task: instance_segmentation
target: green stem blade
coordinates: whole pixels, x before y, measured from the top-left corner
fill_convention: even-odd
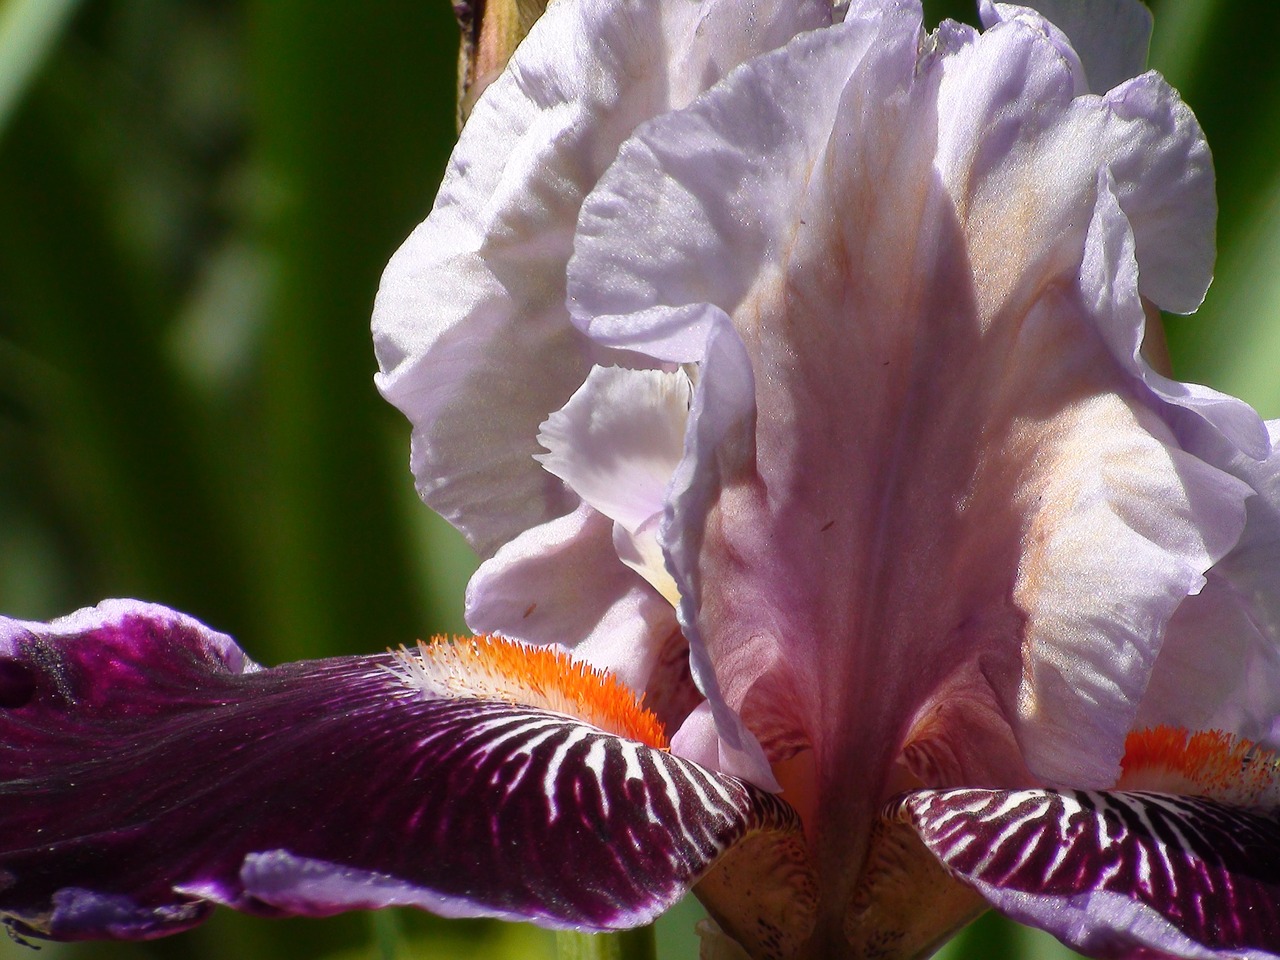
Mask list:
[[[47,55],[54,47],[78,5],[79,0],[10,0],[0,5],[0,134],[2,134],[9,116]]]
[[[611,934],[599,934],[559,931],[556,935],[557,954],[558,960],[655,960],[656,954],[654,931],[652,925]]]

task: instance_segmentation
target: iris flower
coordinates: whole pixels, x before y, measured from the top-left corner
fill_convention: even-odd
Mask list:
[[[554,927],[609,931],[646,923],[692,888],[713,917],[705,948],[758,958],[919,957],[989,906],[1097,957],[1280,957],[1280,503],[1280,431],[1238,400],[1162,374],[1157,310],[1194,311],[1211,280],[1215,203],[1210,155],[1194,116],[1159,75],[1143,71],[1150,17],[1132,0],[980,5],[983,32],[948,21],[926,34],[915,0],[557,0],[474,107],[431,214],[389,264],[374,312],[380,388],[413,422],[413,466],[423,498],[464,532],[485,561],[467,591],[468,622],[479,636],[372,655],[260,668],[227,637],[164,607],[115,600],[49,624],[7,621],[0,632],[0,910],[20,936],[150,938],[194,926],[217,904],[257,913],[314,915],[408,903],[440,914],[529,920]]]

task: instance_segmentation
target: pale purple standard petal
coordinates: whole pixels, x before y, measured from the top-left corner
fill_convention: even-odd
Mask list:
[[[909,716],[918,695],[884,688],[901,677],[876,651],[893,651],[942,671],[930,681],[915,667],[900,672],[927,686],[965,662],[983,662],[1041,776],[1075,783],[1109,784],[1167,619],[1233,542],[1243,523],[1246,486],[1178,449],[1171,429],[1134,390],[1133,374],[1109,361],[1100,333],[1115,322],[1086,291],[1076,292],[1101,163],[1138,178],[1180,157],[1190,171],[1183,185],[1158,187],[1172,208],[1202,194],[1198,130],[1169,104],[1130,116],[1095,99],[1073,100],[1073,76],[1045,32],[1011,20],[980,36],[955,29],[917,65],[918,21],[912,11],[894,7],[797,40],[782,52],[756,60],[683,112],[651,122],[628,143],[584,208],[570,286],[586,330],[607,327],[610,341],[644,349],[671,342],[670,317],[696,321],[695,297],[711,292],[732,316],[757,373],[754,461],[720,475],[706,519],[691,511],[664,536],[671,552],[686,537],[702,545],[681,592],[703,598],[697,614],[728,701],[759,729],[781,717],[852,762],[828,724],[860,729],[835,703],[893,701]],[[1143,229],[1164,220],[1161,203],[1128,178],[1121,197]]]
[[[1240,536],[1250,486],[1182,444],[1178,421],[1190,407],[1241,446],[1260,449],[1251,413],[1172,401],[1143,380],[1131,348],[1116,349],[1112,334],[1141,335],[1139,290],[1175,306],[1204,294],[1213,207],[1207,152],[1191,114],[1150,76],[1123,86],[1109,98],[1077,97],[1078,78],[1046,29],[1012,19],[982,35],[953,25],[922,47],[917,12],[889,4],[753,61],[678,114],[658,118],[636,132],[584,206],[569,283],[575,323],[606,342],[669,357],[704,338],[719,313],[729,314],[747,362],[701,373],[697,408],[663,539],[682,594],[695,675],[709,701],[681,733],[704,746],[709,712],[725,746],[739,717],[775,763],[793,757],[816,771],[808,785],[788,774],[781,781],[809,826],[829,912],[849,897],[881,804],[904,786],[975,769],[1003,787],[1042,782],[1104,787],[1111,784],[1169,619]],[[836,949],[842,933],[827,913],[812,949]],[[1105,228],[1131,233],[1127,249],[1090,234],[1096,216]],[[1164,245],[1176,225],[1190,240],[1180,251]],[[1099,193],[1100,169],[1117,185]],[[1123,252],[1144,271],[1124,271]]]
[[[711,328],[699,304],[710,303],[730,313],[750,295],[753,286],[787,254],[797,198],[822,154],[838,99],[812,95],[815,89],[841,89],[879,35],[863,21],[880,15],[851,9],[842,25],[796,39],[783,53],[758,58],[733,78],[738,93],[729,109],[704,108],[671,113],[641,128],[623,145],[618,163],[606,173],[584,204],[569,272],[569,304],[577,324],[595,340],[681,361],[698,360]],[[742,126],[756,134],[756,153],[735,148],[729,138]],[[617,241],[639,216],[645,223],[630,245]],[[787,84],[786,77],[812,75],[811,85]],[[713,205],[704,194],[713,189],[720,197]],[[902,11],[896,19],[911,23],[910,14]]]

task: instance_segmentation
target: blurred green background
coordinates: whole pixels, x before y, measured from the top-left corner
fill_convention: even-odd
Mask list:
[[[382,264],[430,205],[453,140],[456,31],[445,0],[182,0],[0,0],[0,611],[41,620],[115,595],[148,598],[185,610],[234,635],[261,663],[381,649],[434,632],[461,630],[461,593],[474,562],[457,536],[416,500],[407,468],[408,428],[373,389],[368,317]],[[1280,77],[1264,0],[1168,0],[1152,4],[1158,22],[1152,58],[1197,110],[1216,155],[1221,206],[1219,276],[1199,317],[1169,322],[1177,372],[1247,398],[1267,417],[1280,417]],[[543,957],[554,950],[548,936],[527,926],[441,921],[409,912],[308,921],[262,921],[222,912],[202,929],[150,944],[46,946],[46,958],[236,958]],[[949,958],[1067,956],[1045,937],[986,918],[948,949]],[[690,927],[699,910],[689,903],[659,925],[664,957],[696,956]],[[928,12],[974,21],[970,4],[938,2]],[[23,947],[0,942],[0,958],[27,956]]]

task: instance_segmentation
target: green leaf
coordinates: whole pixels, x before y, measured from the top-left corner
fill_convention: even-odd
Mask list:
[[[71,16],[79,6],[79,0],[8,0],[0,8],[0,137],[4,133],[8,119],[48,54],[55,46]]]
[[[651,925],[641,928],[610,934],[599,934],[559,931],[556,936],[558,960],[652,960],[656,957],[654,932]]]
[[[1258,191],[1255,215],[1237,228],[1237,241],[1222,255],[1217,278],[1202,309],[1194,319],[1173,321],[1183,329],[1185,364],[1216,388],[1245,399],[1267,418],[1280,417],[1280,379],[1277,375],[1277,359],[1280,355],[1280,275],[1275,268],[1280,261],[1280,176],[1276,177],[1269,190]]]

